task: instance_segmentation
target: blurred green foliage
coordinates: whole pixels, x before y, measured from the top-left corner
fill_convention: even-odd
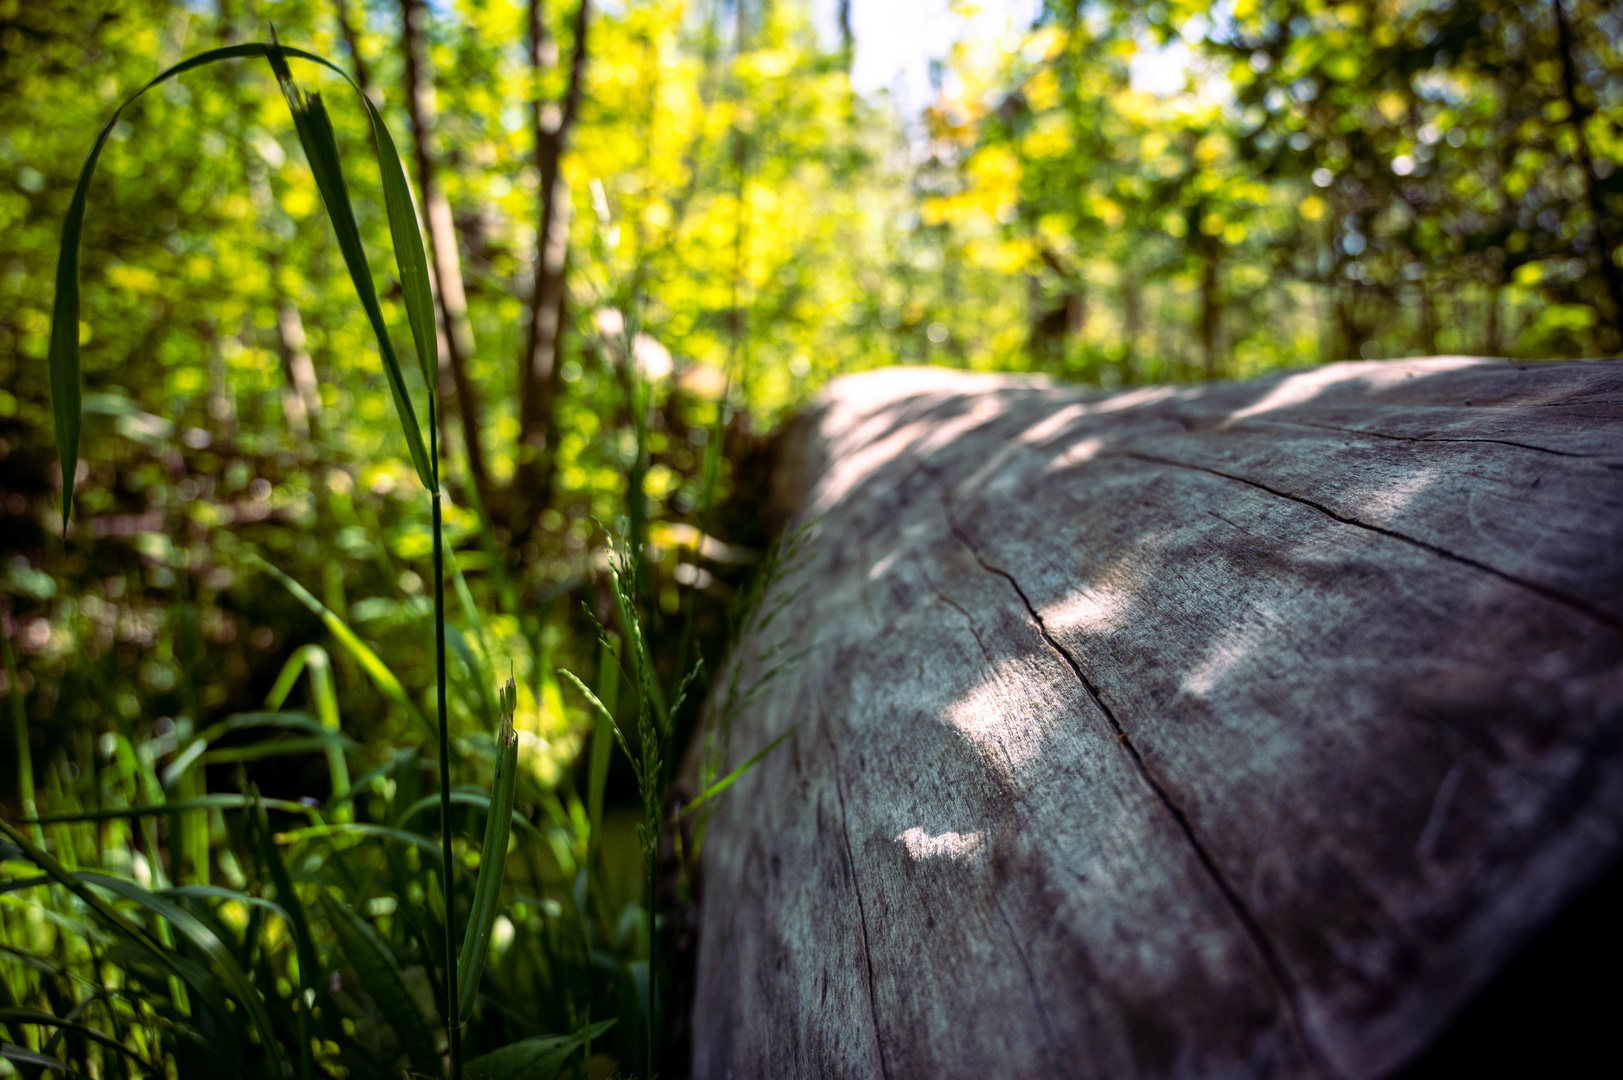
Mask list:
[[[674,687],[697,655],[714,674],[771,527],[761,509],[761,435],[835,374],[899,361],[1050,372],[1106,386],[1246,374],[1284,365],[1445,351],[1539,357],[1615,354],[1623,347],[1623,18],[1613,4],[1473,0],[1050,2],[1030,29],[956,47],[919,124],[850,89],[848,44],[820,43],[804,6],[784,0],[633,0],[590,9],[530,0],[76,0],[48,5],[0,0],[0,591],[7,653],[0,814],[8,820],[263,790],[278,844],[238,804],[38,829],[55,857],[162,888],[261,890],[283,851],[294,888],[350,898],[360,925],[312,909],[334,982],[322,988],[312,1067],[324,1075],[383,1075],[407,1048],[355,971],[389,962],[428,1015],[444,914],[420,878],[434,863],[432,739],[431,531],[370,334],[273,79],[247,61],[194,71],[143,98],[116,127],[91,189],[83,255],[85,419],[75,518],[63,536],[45,360],[60,224],[93,134],[129,92],[184,55],[270,35],[346,63],[385,113],[429,219],[442,197],[438,285],[458,279],[466,310],[442,303],[442,417],[453,572],[450,686],[458,787],[457,858],[474,871],[494,757],[493,686],[514,675],[519,815],[491,963],[469,1031],[469,1055],[619,1017],[593,1048],[594,1068],[643,1072],[649,1016],[668,1026],[661,1072],[680,1073],[686,890],[678,855],[637,840],[644,804],[625,755],[600,776],[581,751],[608,731],[554,672],[578,672],[628,732],[650,723],[615,654],[630,627],[608,572],[610,535],[643,547],[628,580],[654,686]],[[0,1008],[76,1009],[141,1054],[126,1065],[93,1038],[10,1022],[0,1037],[110,1076],[162,1057],[186,1073],[239,1047],[195,1018],[239,1028],[157,969],[91,954],[102,943],[58,886],[0,891]],[[328,94],[360,227],[395,342],[410,342],[363,110],[307,65],[298,78]],[[283,923],[255,902],[175,893],[237,949],[284,1033],[303,960]],[[671,875],[654,992],[642,860],[658,857]],[[699,687],[670,725],[667,775],[695,721]],[[554,260],[547,262],[544,175],[556,160]],[[536,368],[539,320],[557,321],[556,350]],[[1143,88],[1153,63],[1171,64],[1182,86]],[[5,849],[7,881],[38,872]],[[543,279],[561,287],[555,309],[536,301]],[[307,603],[263,568],[268,563],[307,590]],[[762,748],[735,747],[715,776]]]
[[[1107,383],[1244,375],[1280,365],[1451,352],[1540,358],[1611,355],[1623,348],[1623,16],[1612,4],[1429,0],[1064,3],[1049,0],[1034,32],[1019,39],[961,45],[942,96],[928,116],[932,142],[919,174],[927,197],[920,214],[976,310],[996,313],[968,333],[967,351],[979,364],[1040,366]],[[1174,64],[1174,85],[1153,87],[1156,61]]]

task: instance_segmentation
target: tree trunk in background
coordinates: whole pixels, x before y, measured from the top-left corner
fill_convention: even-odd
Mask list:
[[[1143,327],[1142,304],[1143,300],[1142,287],[1136,277],[1130,276],[1121,283],[1126,351],[1124,357],[1124,363],[1129,373],[1133,370],[1138,353],[1138,344]]]
[[[369,66],[365,60],[360,47],[359,30],[351,18],[347,0],[334,0],[335,11],[341,35],[351,56],[357,85],[363,94],[381,106],[382,102],[377,99],[372,82]]]
[[[1218,257],[1209,251],[1203,256],[1200,295],[1200,334],[1204,372],[1206,379],[1217,378],[1219,362],[1219,344],[1221,311]]]
[[[469,477],[482,504],[487,505],[492,491],[480,441],[482,422],[478,397],[468,372],[476,348],[468,315],[457,239],[450,205],[437,179],[433,150],[437,111],[428,36],[429,6],[422,0],[400,0],[405,98],[413,132],[414,160],[429,236],[438,313],[438,337],[442,439],[451,406],[458,412]]]
[[[1594,160],[1585,126],[1586,121],[1593,112],[1579,97],[1572,28],[1562,8],[1562,0],[1551,0],[1557,31],[1558,50],[1562,67],[1563,92],[1576,142],[1576,162],[1582,169],[1586,199],[1594,216],[1595,240],[1599,250],[1602,276],[1610,302],[1610,321],[1616,341],[1611,344],[1623,343],[1623,271],[1613,258],[1617,223],[1608,212],[1603,194],[1598,186]]]
[[[290,383],[283,396],[289,426],[302,438],[309,438],[322,411],[322,403],[313,362],[309,353],[302,319],[297,308],[284,297],[279,297],[277,317],[279,345]]]
[[[1429,286],[1423,284],[1418,286],[1421,347],[1426,354],[1434,355],[1438,352],[1437,339],[1439,330],[1437,308]]]
[[[788,740],[737,781],[705,828],[692,1075],[926,1078],[1385,1077],[1422,1051],[1532,934],[1623,853],[1623,362],[1535,363],[1438,358],[1337,365],[1259,380],[1102,394],[1037,378],[893,368],[836,380],[782,438],[774,501],[815,528],[803,557],[770,587],[762,609],[787,605],[734,651],[742,695],[772,666],[798,655],[732,722],[726,771],[787,732]]]
[[[531,130],[540,196],[535,262],[524,350],[520,367],[520,454],[508,516],[515,537],[527,535],[536,511],[550,502],[556,454],[556,400],[560,387],[558,353],[564,327],[570,201],[567,186],[560,178],[560,164],[579,111],[588,51],[590,0],[580,0],[573,27],[574,39],[567,86],[562,103],[544,102],[538,96],[531,101]],[[537,75],[557,60],[557,50],[546,33],[541,0],[530,0],[528,11],[528,46],[532,68]]]
[[[1492,357],[1502,356],[1501,327],[1501,297],[1502,285],[1496,284],[1489,287],[1488,296],[1488,309],[1486,323],[1486,340],[1485,355]]]

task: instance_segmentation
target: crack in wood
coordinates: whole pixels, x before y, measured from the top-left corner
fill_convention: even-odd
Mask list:
[[[881,1075],[887,1080],[890,1076],[880,1029],[874,985],[875,978],[865,912],[865,908],[857,878],[857,869],[851,845],[843,791],[843,781],[839,766],[838,752],[835,746],[825,716],[823,723],[825,737],[830,748],[832,764],[835,772],[836,792],[841,814],[842,837],[844,841],[847,865],[858,908],[863,950],[866,964],[868,993],[876,1047],[880,1061]]]
[[[1348,428],[1299,420],[1270,419],[1263,421],[1254,421],[1236,426],[1253,429],[1265,425],[1302,427],[1394,441],[1435,444],[1487,444],[1500,445],[1569,458],[1594,460],[1606,456],[1566,451],[1503,439],[1406,436],[1363,429]]]
[[[1340,523],[1352,526],[1407,543],[1437,556],[1475,569],[1532,592],[1558,605],[1568,608],[1593,620],[1618,633],[1623,633],[1623,620],[1561,590],[1522,578],[1471,558],[1397,531],[1349,517],[1307,497],[1278,489],[1253,479],[1206,466],[1162,458],[1137,452],[1099,456],[1124,457],[1149,463],[1201,472],[1238,482],[1287,500],[1312,508]]]
[[[1061,1074],[1069,1080],[1072,1075],[1054,1032],[1043,998],[1039,991],[1025,951],[1004,908],[1001,898],[996,898],[995,903],[1020,962],[1033,998],[1034,1006],[1045,1036],[1053,1051],[1055,1063]]]
[[[1290,1017],[1290,1027],[1316,1070],[1330,1077],[1339,1076],[1309,1038],[1303,1020],[1299,989],[1280,955],[1259,922],[1196,834],[1191,821],[1150,769],[1111,708],[1103,701],[1098,689],[1082,669],[1077,659],[1054,637],[1014,575],[986,560],[969,534],[960,527],[952,511],[950,491],[943,490],[943,504],[948,527],[984,571],[1005,579],[1017,594],[1044,641],[1061,656],[1128,753],[1140,777],[1175,822],[1201,866],[1224,899],[1262,959],[1281,994]]]
[[[926,574],[920,574],[929,590],[939,599],[954,609],[963,616],[970,632],[975,639],[982,654],[989,664],[995,664],[995,659],[982,637],[970,612],[954,600],[946,593]]]

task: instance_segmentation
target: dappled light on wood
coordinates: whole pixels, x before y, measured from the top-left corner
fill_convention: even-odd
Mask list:
[[[1534,365],[1441,358],[1335,367],[1251,383],[1110,395],[1028,379],[900,369],[839,380],[784,437],[778,496],[816,524],[813,554],[786,582],[792,612],[742,656],[777,645],[810,651],[777,691],[735,722],[733,738],[754,746],[799,724],[782,757],[765,762],[708,830],[695,1048],[698,1074],[824,1072],[855,1076],[1386,1076],[1422,1051],[1519,945],[1623,851],[1623,754],[1611,734],[1623,704],[1623,366],[1613,363]]]

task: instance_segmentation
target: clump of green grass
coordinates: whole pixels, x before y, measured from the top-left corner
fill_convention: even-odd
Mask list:
[[[515,679],[495,688],[494,651],[462,572],[445,550],[435,382],[435,327],[424,248],[404,171],[382,115],[364,94],[405,307],[426,398],[426,436],[368,269],[332,124],[320,96],[297,88],[288,61],[295,58],[345,74],[322,57],[271,41],[213,49],[169,68],[122,105],[104,127],[81,173],[64,225],[49,360],[63,492],[64,540],[70,542],[80,411],[78,257],[91,177],[108,136],[131,101],[168,79],[210,63],[264,58],[277,78],[376,343],[408,452],[428,496],[433,549],[434,716],[431,720],[385,662],[333,611],[277,566],[250,559],[321,620],[336,645],[424,740],[420,746],[382,747],[381,762],[352,778],[329,652],[313,642],[294,650],[259,711],[233,714],[193,731],[201,716],[103,739],[104,767],[52,785],[48,816],[38,816],[31,773],[23,772],[24,822],[0,822],[0,925],[26,929],[0,943],[0,955],[22,978],[0,977],[0,1056],[26,1070],[115,1077],[220,1074],[250,1077],[551,1077],[585,1073],[616,1026],[619,1068],[652,1077],[659,1071],[662,1002],[655,881],[677,717],[701,680],[702,662],[688,659],[691,615],[682,633],[679,677],[663,686],[648,638],[645,498],[649,395],[623,347],[620,373],[639,448],[627,482],[628,537],[613,541],[609,582],[619,633],[599,625],[597,689],[562,671],[592,708],[584,802],[568,783],[547,787],[520,767]],[[326,800],[270,800],[246,783],[235,793],[206,792],[204,766],[319,753],[331,782]],[[642,899],[618,895],[607,866],[605,796],[614,745],[624,750],[638,787]],[[702,812],[781,739],[718,780],[732,719],[793,657],[775,661],[762,681],[741,692],[736,668],[712,735],[701,792],[681,813]],[[746,597],[739,625],[764,629],[759,590],[800,549],[802,530],[772,556]],[[534,696],[552,681],[535,612],[523,612],[506,582],[499,592],[536,641]],[[21,695],[11,691],[18,760],[30,761]],[[711,500],[724,411],[720,409],[706,467],[706,507]],[[476,734],[453,740],[449,723],[453,693]],[[285,708],[304,676],[315,714]],[[447,621],[446,576],[452,579],[464,626]],[[9,686],[18,686],[8,640],[2,635]],[[635,716],[630,737],[617,718]]]

